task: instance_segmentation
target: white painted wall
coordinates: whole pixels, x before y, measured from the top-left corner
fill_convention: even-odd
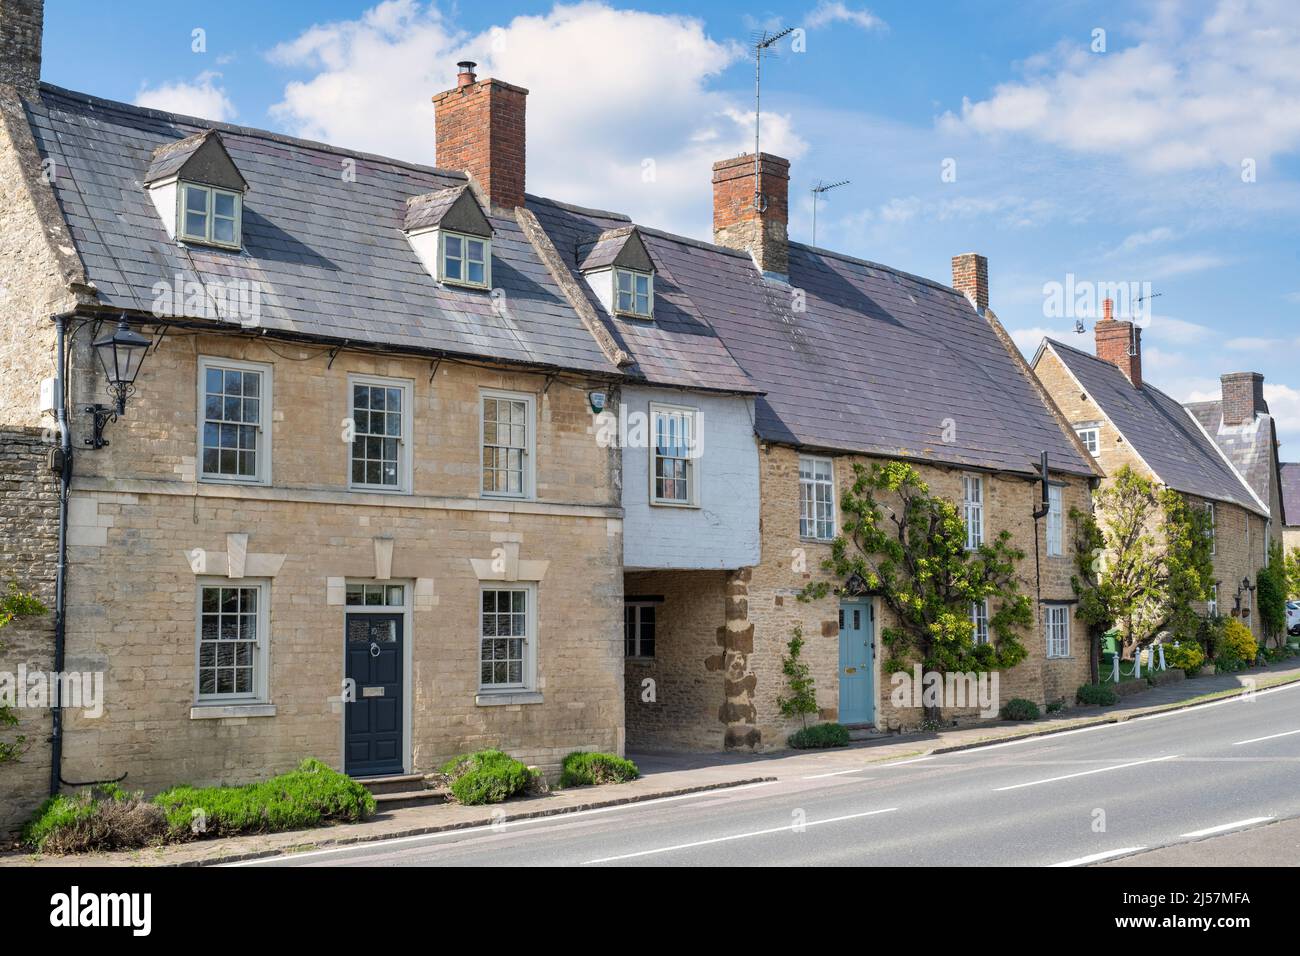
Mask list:
[[[650,504],[650,453],[646,442],[623,445],[624,564],[627,569],[732,569],[756,565],[760,556],[759,521],[760,496],[758,450],[753,424],[753,400],[749,398],[640,387],[623,388],[622,401],[630,420],[633,412],[648,417],[651,403],[695,407],[701,411],[702,454],[698,461],[698,507],[663,506]]]

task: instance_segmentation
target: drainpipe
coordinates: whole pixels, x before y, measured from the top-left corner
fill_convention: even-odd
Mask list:
[[[52,317],[56,325],[57,351],[57,364],[55,393],[57,405],[56,413],[60,434],[60,505],[58,539],[58,559],[56,577],[54,670],[57,675],[63,673],[65,660],[66,616],[67,537],[70,483],[72,474],[72,455],[70,429],[67,416],[66,347],[66,323],[73,313],[62,313]],[[50,793],[53,797],[60,792],[63,729],[62,716],[62,699],[54,703],[52,711]]]

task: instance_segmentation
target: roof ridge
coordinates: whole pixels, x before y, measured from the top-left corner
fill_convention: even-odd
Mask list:
[[[244,126],[187,114],[175,113],[101,97],[68,89],[43,81],[40,86],[40,92],[66,99],[78,100],[89,105],[112,109],[131,114],[148,116],[177,124],[199,125],[207,128],[204,132],[224,132],[245,137],[263,139],[282,144],[365,160],[385,163],[415,171],[468,180],[464,172],[415,162],[394,157],[345,147],[259,128]],[[187,139],[200,134],[190,134]]]
[[[884,270],[893,274],[911,279],[940,290],[964,297],[963,293],[953,287],[936,280],[881,263],[852,256],[848,254],[803,243],[791,241],[789,247],[797,247],[816,254],[837,259],[855,264]]]

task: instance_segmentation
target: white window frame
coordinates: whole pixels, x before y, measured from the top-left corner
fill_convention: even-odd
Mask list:
[[[271,634],[270,620],[271,581],[267,579],[243,578],[237,579],[203,576],[195,580],[195,630],[193,676],[194,686],[193,700],[195,706],[218,706],[243,703],[270,703],[269,679]],[[200,668],[203,616],[203,591],[208,588],[253,589],[258,591],[257,627],[258,631],[253,658],[253,691],[247,694],[201,694]]]
[[[800,537],[806,540],[831,541],[836,537],[836,492],[834,460],[828,457],[800,455],[799,464]],[[819,526],[824,522],[815,513],[818,503],[818,489],[826,489],[829,512],[829,534],[821,534]],[[830,475],[825,478],[817,476],[815,470],[817,465],[826,465]],[[805,462],[811,465],[812,478],[804,478]]]
[[[625,615],[624,654],[626,659],[643,660],[653,660],[657,657],[655,653],[647,654],[642,653],[641,640],[641,633],[643,621],[641,613],[644,608],[657,608],[663,605],[661,601],[624,601]],[[628,609],[632,609],[635,613],[634,620],[634,653],[627,653],[626,626],[626,614]],[[655,650],[657,653],[660,620],[657,611],[655,617]]]
[[[176,235],[183,242],[195,243],[227,249],[238,249],[242,247],[242,193],[235,191],[198,183],[179,181],[177,192],[177,212]],[[234,201],[234,214],[233,218],[234,236],[233,242],[226,242],[214,238],[215,203],[214,197],[218,194],[232,197]],[[187,212],[188,194],[192,191],[205,193],[205,231],[203,235],[192,234],[187,231]]]
[[[479,408],[479,493],[484,498],[530,499],[535,498],[536,396],[530,393],[505,391],[493,389],[480,389]],[[489,490],[484,489],[484,479],[488,471],[483,462],[483,452],[485,448],[485,404],[488,399],[519,401],[526,403],[525,422],[526,431],[522,465],[521,492]]]
[[[1063,604],[1046,604],[1045,609],[1045,623],[1046,655],[1047,659],[1061,659],[1070,657],[1070,606]]]
[[[699,450],[701,443],[702,414],[697,407],[657,403],[650,403],[650,427],[648,439],[649,483],[650,503],[656,506],[690,508],[699,507]],[[661,415],[680,415],[689,416],[691,434],[685,462],[687,499],[662,498],[657,494],[656,466],[659,456],[657,452],[657,423]],[[673,461],[682,460],[673,457]]]
[[[980,645],[990,643],[989,615],[988,599],[986,598],[981,601],[972,602],[970,608],[970,617],[973,628],[973,637],[975,644]]]
[[[217,356],[199,355],[197,365],[197,448],[196,477],[199,482],[269,485],[272,480],[272,443],[273,365],[229,359]],[[209,474],[204,471],[204,459],[207,391],[206,386],[207,371],[214,368],[244,372],[260,373],[262,377],[259,393],[260,407],[260,420],[256,427],[255,453],[257,465],[254,476]]]
[[[1063,555],[1064,524],[1063,501],[1063,486],[1058,484],[1048,484],[1049,509],[1047,514],[1046,535],[1046,552],[1049,557]]]
[[[391,485],[353,481],[353,442],[346,442],[347,476],[349,490],[395,494],[408,494],[412,493],[413,457],[413,409],[414,381],[409,379],[394,378],[355,373],[349,373],[347,377],[347,404],[349,421],[355,426],[354,385],[400,389],[402,405],[401,434],[398,438],[398,485]]]
[[[1209,525],[1210,556],[1216,555],[1216,525],[1217,519],[1216,517],[1215,506],[1213,502],[1206,502],[1205,507],[1209,515],[1210,520]]]
[[[1075,431],[1081,442],[1093,458],[1098,457],[1100,450],[1100,426],[1085,426],[1087,427],[1076,428]]]
[[[653,318],[654,310],[654,273],[618,267],[611,269],[612,295],[613,310],[615,314],[623,315],[646,319]],[[620,294],[619,281],[620,275],[626,275],[631,278],[632,288],[631,294],[632,306],[626,309],[620,307]],[[638,277],[647,279],[647,310],[643,312],[636,310],[636,281]]]
[[[491,238],[444,230],[439,230],[437,257],[439,281],[448,284],[479,289],[491,288],[491,269],[492,257]],[[474,282],[468,278],[468,265],[473,261],[468,254],[468,246],[463,244],[471,242],[481,243],[483,247],[483,259],[484,277],[482,282]],[[456,257],[462,264],[462,276],[458,278],[449,277],[447,271],[447,241],[448,237],[462,240],[462,257]]]
[[[496,693],[513,694],[536,691],[537,685],[537,587],[534,582],[484,582],[480,584],[475,612],[478,624],[478,643],[477,668],[479,693],[488,695]],[[484,641],[493,638],[483,634],[483,597],[486,592],[519,592],[526,593],[525,622],[525,633],[523,641],[522,683],[482,683],[483,648]]]
[[[1213,617],[1218,615],[1218,582],[1211,584],[1210,592],[1210,596],[1207,601],[1207,615]]]
[[[966,525],[966,550],[973,551],[983,544],[985,539],[984,510],[985,497],[983,477],[978,475],[963,475],[963,518]],[[972,488],[977,493],[972,498]]]

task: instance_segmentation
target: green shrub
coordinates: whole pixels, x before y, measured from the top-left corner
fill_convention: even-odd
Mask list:
[[[1189,676],[1195,676],[1201,669],[1205,662],[1205,655],[1199,644],[1194,641],[1186,641],[1176,644],[1163,644],[1165,660],[1168,667],[1181,669]]]
[[[268,780],[243,786],[197,788],[179,785],[159,794],[154,801],[165,811],[171,840],[182,840],[197,836],[216,836],[255,832],[271,832],[309,827],[328,821],[358,821],[371,816],[376,810],[375,799],[364,786],[315,759],[307,758],[295,770]]]
[[[567,755],[562,764],[561,787],[623,783],[639,777],[639,770],[633,762],[608,753],[592,752],[574,752]]]
[[[168,823],[162,810],[142,799],[142,794],[125,794],[114,783],[73,796],[57,795],[45,800],[22,830],[21,839],[24,844],[40,852],[61,854],[136,848],[163,841]]]
[[[533,775],[523,763],[498,750],[488,749],[456,757],[446,762],[439,770],[448,777],[450,791],[458,802],[467,805],[477,805],[502,802],[509,797],[523,793],[533,781]]]
[[[1047,714],[1059,712],[1064,709],[1065,703],[1064,697],[1047,703],[1046,708]]]
[[[849,742],[849,731],[839,723],[822,723],[798,730],[789,736],[787,740],[788,746],[798,749],[819,749],[833,747],[846,746]]]
[[[1225,621],[1222,637],[1218,643],[1217,654],[1215,659],[1216,669],[1224,671],[1234,671],[1254,664],[1258,653],[1258,646],[1248,627],[1236,618],[1230,618]]]
[[[1080,685],[1076,693],[1076,700],[1080,705],[1089,706],[1110,706],[1117,702],[1118,696],[1110,687],[1093,684]]]
[[[1013,698],[1002,707],[1000,714],[1002,719],[1012,721],[1025,721],[1037,719],[1040,715],[1039,707],[1033,702],[1022,698]]]

